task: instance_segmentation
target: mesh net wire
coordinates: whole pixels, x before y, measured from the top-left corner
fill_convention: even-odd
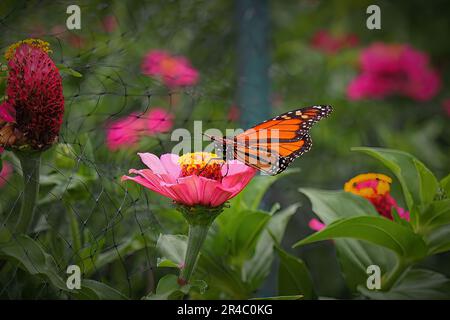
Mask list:
[[[214,38],[196,39],[195,31],[205,27],[211,17],[206,13],[192,14],[195,6],[189,1],[161,3],[80,1],[82,25],[81,30],[67,30],[65,23],[68,16],[66,9],[71,1],[6,1],[0,8],[0,46],[2,53],[12,43],[28,38],[38,38],[50,42],[53,51],[52,58],[59,67],[66,66],[80,73],[82,78],[62,72],[65,101],[65,114],[58,145],[47,151],[42,159],[40,201],[34,216],[40,219],[34,222],[33,238],[48,252],[52,253],[60,276],[65,280],[67,265],[80,264],[84,277],[101,281],[131,297],[139,297],[155,288],[155,238],[162,231],[170,231],[171,226],[163,226],[155,212],[162,207],[169,207],[170,203],[143,189],[120,181],[120,177],[130,169],[142,167],[135,152],[143,150],[158,154],[169,152],[176,142],[170,141],[170,133],[151,134],[141,138],[138,147],[109,151],[105,142],[107,124],[133,113],[138,118],[145,118],[149,109],[161,107],[174,116],[173,128],[192,129],[193,121],[201,119],[203,127],[234,127],[227,115],[232,102],[230,96],[232,80],[213,81],[212,72],[204,71],[201,84],[193,88],[168,89],[160,80],[143,75],[140,70],[143,55],[150,49],[162,48],[182,55],[187,41],[205,41],[218,46],[213,51],[220,52],[220,44]],[[13,165],[14,174],[1,189],[2,226],[13,225],[19,211],[22,197],[22,184],[19,161],[7,151],[2,158]],[[11,278],[1,280],[0,296],[14,296],[15,286],[20,282],[21,270],[16,267]],[[37,281],[38,295],[31,297],[37,299],[54,295],[65,298],[66,292],[56,290],[46,281]],[[201,61],[216,65],[214,72],[223,67],[217,57],[190,57],[194,66]],[[77,245],[70,227],[74,219],[79,227],[81,246]],[[204,11],[220,9],[204,3]],[[231,66],[233,61],[225,61],[224,65]],[[108,26],[106,19],[111,19],[113,25]],[[103,263],[98,265],[99,254]],[[35,263],[30,255],[30,264]]]

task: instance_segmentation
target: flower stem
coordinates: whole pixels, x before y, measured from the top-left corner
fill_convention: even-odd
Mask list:
[[[23,194],[20,214],[17,223],[15,231],[18,233],[27,233],[33,220],[34,213],[39,190],[39,173],[41,158],[41,152],[33,153],[29,153],[15,152],[16,156],[19,158],[22,170],[24,187],[23,185]]]
[[[393,272],[389,273],[382,283],[381,289],[384,291],[389,291],[399,278],[405,271],[409,266],[409,263],[405,262],[403,259],[399,258],[396,265],[392,271]]]
[[[210,225],[189,225],[189,231],[187,248],[184,265],[181,269],[179,280],[180,285],[187,284],[192,274],[195,267],[198,256],[201,249],[205,240],[210,227]]]
[[[176,208],[183,214],[189,225],[189,229],[187,249],[184,263],[181,269],[178,281],[179,285],[184,285],[188,283],[193,273],[199,254],[211,225],[215,219],[223,210],[224,206],[214,208],[210,208],[201,206],[197,206],[189,207],[180,205]]]

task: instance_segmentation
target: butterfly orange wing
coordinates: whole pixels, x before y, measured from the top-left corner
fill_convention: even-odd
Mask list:
[[[285,170],[292,161],[311,149],[312,143],[309,133],[310,128],[321,119],[328,116],[332,111],[332,106],[325,106],[319,105],[287,112],[272,119],[263,122],[234,137],[233,140],[227,139],[217,139],[216,144],[216,151],[223,152],[227,152],[224,158],[229,159],[231,154],[233,159],[236,159],[248,165],[271,175],[277,174]]]

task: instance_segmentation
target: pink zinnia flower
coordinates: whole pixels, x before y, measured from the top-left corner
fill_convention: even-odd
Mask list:
[[[113,151],[125,148],[136,147],[139,140],[139,138],[146,129],[146,125],[145,120],[142,116],[136,113],[133,113],[125,117],[110,123],[107,126],[107,133],[106,142],[109,149]]]
[[[198,71],[193,68],[188,60],[184,57],[178,57],[170,55],[168,52],[160,50],[155,50],[149,52],[144,58],[142,65],[142,72],[146,75],[157,77],[160,77],[166,86],[171,87],[193,86],[197,83],[199,78]]]
[[[366,98],[372,98],[377,99],[386,97],[392,95],[402,95],[418,101],[425,101],[429,100],[435,96],[440,88],[441,84],[440,76],[435,70],[430,67],[429,58],[426,54],[413,48],[408,45],[394,44],[390,45],[382,43],[375,43],[362,51],[360,57],[360,64],[362,72],[349,84],[347,92],[349,98],[355,100]]]
[[[349,48],[357,46],[359,42],[359,40],[357,36],[353,34],[349,34],[337,36],[332,34],[326,30],[320,30],[316,32],[311,40],[311,46],[316,49],[328,54],[335,54],[339,51],[345,48]]]
[[[147,130],[149,134],[152,134],[164,132],[168,132],[173,126],[173,115],[169,113],[165,110],[161,108],[156,107],[149,110],[145,117],[147,120]]]
[[[2,168],[0,172],[0,188],[1,188],[6,184],[10,177],[13,171],[13,167],[12,166],[9,162],[5,161],[3,161],[2,166]]]
[[[9,99],[0,106],[0,145],[5,146],[29,146],[35,150],[43,150],[55,143],[58,137],[64,113],[64,99],[62,87],[62,79],[56,66],[49,56],[49,44],[41,40],[35,39],[27,39],[10,46],[5,54],[8,64],[8,74],[6,94]],[[7,123],[1,127],[3,121]]]
[[[213,154],[201,152],[189,153],[182,156],[171,154],[164,154],[159,159],[156,155],[149,153],[139,153],[141,160],[149,168],[140,170],[130,169],[129,173],[137,176],[123,176],[121,181],[131,180],[153,191],[171,199],[177,203],[190,207],[198,205],[214,208],[220,206],[235,196],[242,191],[244,187],[248,184],[255,174],[256,170],[237,161],[233,161],[225,163],[220,160],[216,160],[217,156]]]

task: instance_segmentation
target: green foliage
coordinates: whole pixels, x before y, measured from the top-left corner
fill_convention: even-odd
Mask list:
[[[270,185],[285,175],[279,175],[268,179],[264,182],[263,177],[256,177],[240,195],[231,201],[230,208],[220,215],[213,225],[197,264],[196,278],[205,280],[208,284],[208,290],[202,295],[193,293],[198,298],[251,298],[254,291],[260,287],[270,272],[274,258],[274,245],[281,242],[286,226],[299,205],[293,205],[285,209],[274,212],[258,211],[262,197]],[[158,262],[159,267],[179,268],[183,264],[186,248],[187,237],[183,235],[160,235],[157,245],[159,255]],[[294,294],[291,292],[282,296]]]
[[[280,259],[280,265],[278,275],[278,291],[281,296],[289,296],[301,293],[302,296],[306,299],[312,299],[316,298],[311,277],[307,268],[304,262],[295,256],[289,254],[277,245],[275,247]]]
[[[143,297],[143,299],[148,300],[178,300],[183,299],[183,297],[191,292],[191,290],[197,290],[201,295],[206,289],[206,283],[200,280],[196,280],[189,284],[181,286],[177,283],[177,276],[173,275],[167,275],[161,278],[156,289],[156,292]]]
[[[341,267],[349,288],[353,291],[357,290],[365,296],[376,299],[435,298],[449,297],[448,280],[443,275],[426,270],[409,269],[409,267],[431,255],[449,250],[448,232],[450,224],[450,203],[448,198],[439,197],[438,181],[428,168],[410,154],[394,150],[375,148],[353,148],[370,155],[381,162],[392,171],[401,184],[406,202],[412,213],[411,223],[400,218],[394,208],[392,221],[378,215],[373,206],[365,199],[342,191],[326,191],[310,189],[299,189],[310,198],[314,212],[325,222],[326,227],[298,242],[293,246],[299,246],[322,240],[334,239]],[[378,265],[384,274],[381,291],[373,291],[366,289],[365,284],[367,278],[366,269],[371,264]],[[393,255],[380,248],[388,249],[395,253],[397,263],[393,268]],[[429,281],[420,281],[428,275],[430,276]],[[362,240],[373,245],[369,246],[357,240]]]

